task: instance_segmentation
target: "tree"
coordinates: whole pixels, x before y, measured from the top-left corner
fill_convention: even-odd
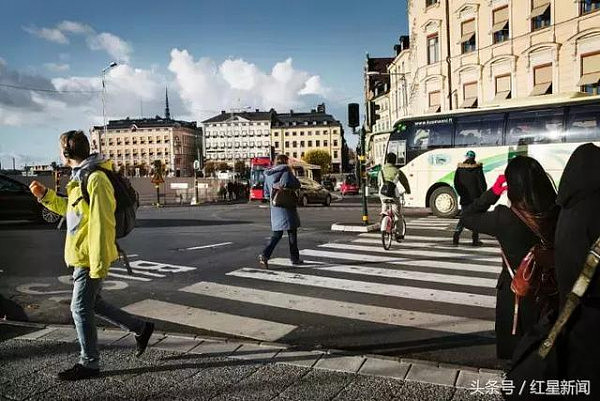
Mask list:
[[[207,177],[213,176],[216,170],[216,166],[215,162],[209,161],[208,160],[205,164],[204,168],[204,172]]]
[[[331,155],[327,151],[319,149],[316,149],[306,152],[302,159],[307,163],[317,165],[321,167],[321,174],[325,175],[329,173],[331,164]]]

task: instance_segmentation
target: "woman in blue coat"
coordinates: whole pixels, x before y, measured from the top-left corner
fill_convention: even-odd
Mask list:
[[[275,247],[282,237],[284,229],[288,233],[290,252],[290,257],[292,264],[297,265],[301,263],[297,242],[297,228],[300,227],[300,221],[296,206],[293,208],[286,208],[274,206],[271,203],[270,207],[272,234],[270,241],[259,256],[259,262],[263,267],[268,268],[268,261]],[[270,200],[273,195],[273,188],[288,188],[296,190],[300,188],[300,183],[297,178],[293,175],[291,168],[287,165],[289,158],[285,155],[277,155],[275,162],[276,166],[265,172],[264,195],[265,199]]]

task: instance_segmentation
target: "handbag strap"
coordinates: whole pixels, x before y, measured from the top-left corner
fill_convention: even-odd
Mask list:
[[[502,247],[500,248],[501,252],[501,255],[504,261],[508,271],[511,278],[512,279],[514,278],[515,274],[515,273],[510,264],[504,252]]]
[[[548,242],[544,237],[539,230],[539,227],[538,227],[529,220],[516,208],[512,206],[511,206],[510,210],[524,223],[525,223],[530,230],[537,236],[544,245]]]
[[[600,262],[600,238],[598,238],[589,251],[580,274],[575,282],[571,291],[567,296],[565,304],[547,337],[540,346],[538,350],[540,357],[545,358],[552,348],[559,334],[570,318],[572,314],[580,302],[580,298],[584,295],[587,290]]]

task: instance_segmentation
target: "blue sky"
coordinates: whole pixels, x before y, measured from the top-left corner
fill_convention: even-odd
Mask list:
[[[223,109],[232,107],[275,108],[280,111],[309,109],[322,102],[327,103],[327,110],[344,123],[346,119],[346,102],[362,102],[362,69],[366,52],[375,57],[391,56],[398,36],[406,33],[406,1],[385,0],[377,2],[310,0],[296,2],[267,0],[243,1],[113,1],[22,0],[5,2],[0,20],[0,84],[68,91],[70,93],[33,92],[0,87],[0,161],[6,167],[14,156],[19,164],[57,160],[56,140],[61,131],[77,128],[88,130],[91,125],[101,123],[100,70],[115,59],[120,64],[107,75],[107,114],[109,118],[163,115],[164,86],[168,86],[172,113],[176,118],[200,121]],[[356,141],[347,133],[347,138],[353,145]]]

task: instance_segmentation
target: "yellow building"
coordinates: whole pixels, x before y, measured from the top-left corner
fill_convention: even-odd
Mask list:
[[[389,66],[391,90],[389,95],[396,94],[398,101],[392,100],[391,120],[407,114],[417,115],[461,108],[479,107],[509,99],[577,91],[597,93],[600,76],[600,0],[575,1],[571,0],[413,0],[408,2],[408,14],[410,34],[410,48],[400,53]]]
[[[154,161],[159,159],[165,165],[169,176],[191,176],[193,172],[193,163],[197,156],[196,140],[200,132],[195,122],[178,121],[167,118],[163,119],[158,116],[154,118],[111,120],[107,125],[107,134],[103,135],[103,126],[94,126],[91,132],[92,144],[91,142],[92,151],[98,151],[99,137],[102,133],[102,153],[114,161],[117,168],[123,167],[127,175],[142,174],[149,171]]]
[[[331,157],[331,171],[335,173],[341,172],[342,166],[343,133],[341,123],[335,119],[332,115],[326,114],[325,105],[323,103],[309,113],[301,112],[277,113],[271,128],[271,140],[276,154],[285,154],[294,158],[302,158],[307,151],[318,149],[323,150],[329,153]]]

